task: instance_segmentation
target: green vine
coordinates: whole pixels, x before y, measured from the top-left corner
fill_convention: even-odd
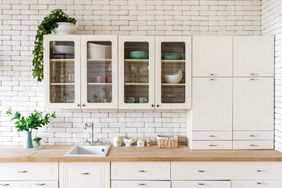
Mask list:
[[[33,52],[33,62],[32,60],[33,68],[33,77],[37,79],[37,81],[42,81],[43,77],[43,36],[47,34],[50,34],[53,29],[58,27],[57,22],[67,22],[75,24],[78,21],[74,18],[70,17],[60,9],[53,9],[49,15],[45,17],[38,27],[37,33],[35,39],[35,44]]]

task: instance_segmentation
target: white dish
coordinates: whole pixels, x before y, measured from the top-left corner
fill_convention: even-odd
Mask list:
[[[73,46],[61,45],[55,45],[53,48],[55,54],[74,54],[74,48]]]
[[[77,29],[76,30],[76,25],[71,23],[65,22],[57,22],[58,27],[52,30],[52,33],[56,35],[68,35],[75,34]]]
[[[124,137],[123,140],[124,142],[126,147],[130,147],[135,141],[136,143],[136,139],[134,138],[128,138]]]
[[[110,45],[104,45],[100,44],[88,43],[88,58],[91,59],[111,59],[111,56],[112,50]]]
[[[176,84],[180,82],[182,80],[183,76],[182,71],[180,70],[174,74],[170,75],[164,75],[164,78],[167,83],[171,83]]]

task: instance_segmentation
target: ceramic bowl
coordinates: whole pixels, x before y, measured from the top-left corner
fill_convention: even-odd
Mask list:
[[[148,53],[145,51],[133,51],[129,52],[129,57],[133,59],[147,59],[148,57]]]
[[[130,138],[125,137],[123,138],[123,142],[124,142],[126,147],[130,147],[135,141],[136,143],[136,139],[134,138]]]
[[[76,25],[71,23],[65,22],[57,22],[58,27],[54,29],[53,30],[52,32],[56,35],[66,35],[75,34],[76,32]]]
[[[63,45],[55,45],[53,48],[55,54],[74,54],[74,48],[73,46]]]
[[[112,50],[110,45],[104,45],[100,44],[88,43],[88,58],[91,59],[111,59],[111,56]]]
[[[164,75],[164,78],[167,83],[177,84],[178,83],[182,80],[183,76],[183,74],[181,70],[180,70],[174,74],[168,75]]]

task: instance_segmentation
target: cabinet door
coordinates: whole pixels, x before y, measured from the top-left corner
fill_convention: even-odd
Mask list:
[[[82,106],[83,108],[100,109],[113,108],[117,108],[117,85],[118,81],[117,74],[117,36],[98,36],[86,35],[81,37],[81,57],[82,61],[81,68],[81,74]]]
[[[172,188],[200,188],[204,187],[209,188],[231,188],[231,182],[229,181],[173,181],[172,184]]]
[[[119,98],[119,108],[124,109],[154,109],[154,45],[154,37],[125,36],[121,36],[119,39]]]
[[[24,183],[24,187],[27,188],[58,188],[58,181],[25,181]]]
[[[281,188],[282,186],[282,181],[266,181],[260,180],[262,181],[232,181],[232,188]]]
[[[273,130],[274,118],[274,102],[273,91],[274,87],[273,78],[234,78],[234,82],[233,113],[233,130]]]
[[[45,95],[45,106],[52,108],[80,108],[80,36],[70,35],[46,35],[44,38],[44,69]]]
[[[217,131],[232,130],[232,78],[193,78],[193,108],[192,106],[193,112],[193,130],[206,131],[210,130]]]
[[[273,76],[274,72],[274,38],[271,36],[240,36],[234,38],[234,76],[248,76],[252,75],[259,76]]]
[[[187,109],[191,108],[191,44],[191,37],[156,37],[156,72],[155,70],[156,78],[156,109]]]
[[[233,49],[233,38],[228,36],[219,37],[217,36],[199,36],[197,37],[193,37],[193,76],[195,77],[216,76],[218,77],[223,76],[232,76]]]
[[[170,188],[170,181],[112,181],[112,188]]]
[[[63,188],[110,188],[110,164],[101,162],[102,163],[61,163],[60,166],[60,187]]]

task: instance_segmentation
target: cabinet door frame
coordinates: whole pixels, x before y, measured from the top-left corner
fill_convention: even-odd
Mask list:
[[[119,71],[119,109],[154,109],[155,98],[154,83],[155,57],[155,49],[154,36],[120,36],[118,40],[119,40],[119,65],[118,63]],[[148,103],[125,103],[124,100],[124,70],[124,43],[127,42],[148,42],[149,46],[149,64],[148,71],[149,69],[148,90],[149,94],[148,95],[149,99]]]
[[[191,109],[191,95],[192,91],[191,78],[192,71],[191,70],[192,51],[191,44],[191,37],[189,36],[182,37],[182,36],[160,36],[156,37],[155,60],[155,87],[156,85],[155,96],[156,102],[155,106],[159,109]],[[161,54],[161,43],[164,42],[184,42],[185,44],[185,102],[183,103],[162,103],[162,82],[161,78],[162,76],[161,69],[162,65]]]
[[[113,35],[82,35],[81,38],[81,100],[82,108],[85,109],[113,109],[118,107],[118,91],[117,87],[118,81],[117,68],[118,70],[117,63],[118,59],[117,54],[117,36]],[[88,60],[87,55],[87,42],[89,41],[94,41],[101,42],[103,41],[108,42],[108,41],[112,43],[112,96],[112,102],[110,103],[88,103],[87,96],[87,64]]]
[[[81,62],[80,55],[80,36],[78,35],[45,35],[43,44],[44,50],[44,92],[44,100],[45,106],[46,108],[63,109],[75,109],[80,108],[81,101],[80,100],[80,60]],[[74,42],[74,65],[75,79],[74,86],[75,96],[74,103],[51,103],[50,100],[50,47],[50,42],[52,41],[67,41]]]

